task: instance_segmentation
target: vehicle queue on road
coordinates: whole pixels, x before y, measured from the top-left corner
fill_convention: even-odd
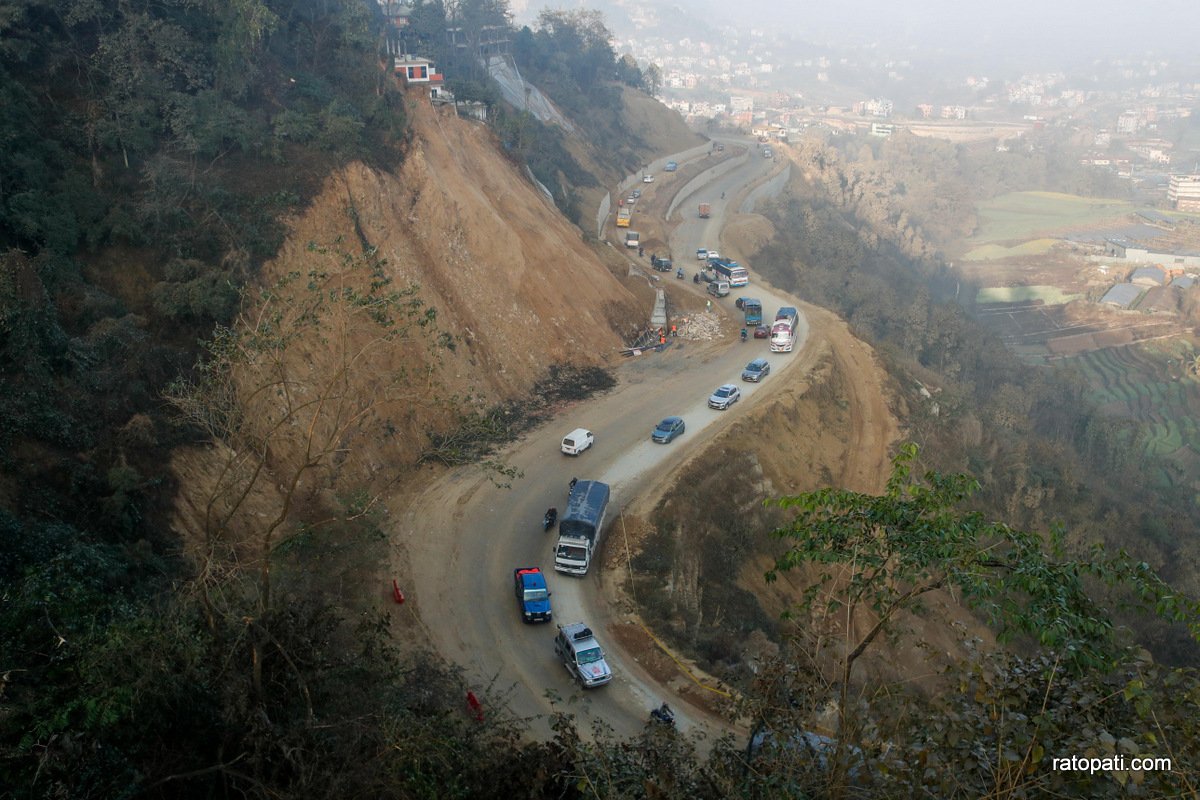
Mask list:
[[[583,621],[559,626],[555,641],[555,653],[568,672],[581,688],[594,688],[609,683],[614,675],[591,629]],[[540,568],[531,566],[514,568],[514,586],[523,622],[551,622],[550,592],[545,577]],[[559,442],[561,454],[578,457],[595,444],[595,435],[591,430],[580,427],[569,432]],[[659,422],[651,432],[651,441],[666,445],[685,432],[686,424],[682,417],[673,414]],[[741,398],[741,389],[734,383],[725,383],[718,387],[707,400],[707,407],[721,411],[726,410]],[[765,357],[757,357],[750,361],[739,375],[743,382],[757,383],[770,374],[771,364]],[[586,481],[580,490],[591,494],[593,483],[603,487],[603,505],[607,506],[608,486],[594,481]],[[776,320],[789,320],[794,324],[796,310],[785,306],[776,314]],[[580,483],[576,477],[569,482],[567,503],[569,508]],[[550,508],[546,517],[552,523],[544,526],[549,531],[557,519],[557,508]],[[565,569],[567,573],[586,574],[586,566],[581,573],[578,569]],[[601,537],[598,529],[593,535],[597,547]],[[602,509],[598,521],[599,528],[603,526],[604,514]],[[737,307],[744,309],[746,304],[740,301]]]
[[[558,626],[554,642],[555,654],[580,688],[594,688],[611,682],[613,674],[593,631],[583,621]],[[514,570],[514,586],[523,622],[551,622],[550,589],[540,567],[519,567]],[[726,296],[731,288],[742,288],[749,284],[749,272],[735,262],[724,259],[717,250],[697,248],[696,259],[705,262],[705,269],[696,275],[696,283],[705,282],[709,293],[721,297]],[[766,325],[761,302],[754,298],[738,297],[735,307],[744,314],[745,327],[741,330],[742,342],[748,341],[748,328],[753,330],[753,339],[772,337],[772,351],[776,351],[774,332],[785,326],[794,335],[798,314],[795,308],[781,307],[770,326]],[[595,434],[587,428],[576,428],[561,439],[560,449],[563,454],[578,457],[594,446]],[[661,420],[650,433],[651,442],[669,444],[687,429],[682,416],[672,415]],[[724,411],[741,399],[741,389],[734,383],[724,383],[708,397],[706,405],[713,410]],[[740,372],[741,381],[756,384],[771,373],[771,364],[765,357],[755,357]],[[602,529],[608,498],[608,485],[585,480],[579,488],[590,496],[602,489],[603,499],[598,517],[592,521]],[[579,480],[571,478],[566,505],[589,505],[575,495]],[[547,512],[547,530],[560,525],[556,507]],[[583,576],[588,568],[561,568],[556,554],[555,570]],[[641,190],[634,190],[627,201],[631,207],[640,198]],[[602,532],[599,528],[592,533],[592,544],[598,548]],[[671,266],[670,259],[657,259],[652,253],[652,260]],[[642,177],[643,184],[653,182],[653,176],[647,174]],[[720,284],[717,292],[712,291],[713,284]]]

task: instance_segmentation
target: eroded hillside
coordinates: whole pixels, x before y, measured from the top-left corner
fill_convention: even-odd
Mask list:
[[[273,355],[273,369],[287,371],[285,383],[322,400],[311,410],[288,404],[298,392],[262,391],[270,379],[260,367],[243,365],[237,372],[243,409],[259,440],[273,437],[266,465],[276,484],[322,451],[328,455],[319,466],[333,487],[361,482],[390,483],[415,464],[431,433],[455,426],[455,411],[475,411],[524,396],[552,364],[600,364],[645,317],[646,309],[557,210],[503,154],[490,129],[432,107],[422,91],[407,96],[413,136],[404,163],[393,175],[355,163],[331,176],[306,210],[291,221],[288,238],[277,257],[264,266],[262,282],[266,286],[290,273],[318,278],[296,282],[281,290],[297,301],[316,290],[336,294],[348,283],[360,292],[379,277],[390,279],[392,289],[414,285],[425,306],[436,310],[436,332],[422,327],[383,341],[370,320],[354,318],[354,307],[324,302],[319,313],[329,316],[321,331],[304,329],[282,354]],[[186,498],[180,526],[194,532],[203,528],[202,512],[231,453],[222,449],[186,451],[175,460]],[[382,260],[378,276],[347,267],[372,255]],[[339,331],[341,344],[330,346],[329,330]],[[279,432],[299,428],[304,436],[284,436]],[[276,505],[264,495],[253,506]]]

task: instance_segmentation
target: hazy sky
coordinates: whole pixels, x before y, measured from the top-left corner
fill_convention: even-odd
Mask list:
[[[1118,50],[1122,53],[1153,51],[1176,54],[1188,49],[1193,54],[1200,53],[1200,0],[1163,0],[1151,3],[1121,2],[1110,0],[929,0],[886,2],[882,0],[838,0],[834,2],[782,2],[778,0],[740,0],[737,6],[746,13],[837,38],[845,36],[858,41],[904,38],[916,44],[969,52],[981,48],[1000,50],[1007,47],[1023,50],[1057,48],[1100,58]]]
[[[877,42],[892,51],[910,45],[957,54],[1024,57],[1032,53],[1066,56],[1072,61],[1116,58],[1151,53],[1167,59],[1189,53],[1194,61],[1200,54],[1200,0],[1157,0],[1153,2],[1102,0],[735,0],[510,0],[520,19],[531,20],[541,8],[586,7],[600,10],[620,36],[629,9],[657,6],[668,25],[674,20],[732,21],[739,27],[778,30],[782,27],[814,44],[831,46]]]

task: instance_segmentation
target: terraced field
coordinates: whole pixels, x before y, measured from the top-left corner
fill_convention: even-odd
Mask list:
[[[1093,397],[1107,413],[1139,422],[1145,431],[1144,450],[1146,455],[1168,458],[1179,470],[1178,475],[1196,475],[1200,460],[1200,379],[1187,375],[1183,365],[1190,348],[1182,342],[1093,350],[1070,360],[1079,367],[1092,387]],[[1163,471],[1165,482],[1172,484],[1177,482],[1172,471]]]

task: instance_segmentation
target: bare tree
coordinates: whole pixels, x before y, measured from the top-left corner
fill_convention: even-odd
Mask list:
[[[204,499],[200,536],[203,543],[197,586],[210,623],[229,605],[219,600],[233,572],[255,574],[252,593],[256,617],[249,619],[254,691],[261,697],[263,650],[273,641],[268,625],[272,602],[272,563],[277,550],[301,532],[366,514],[401,473],[401,465],[394,465],[392,474],[374,482],[365,498],[349,509],[318,519],[298,519],[297,504],[335,486],[357,440],[369,431],[392,427],[392,419],[411,419],[414,407],[442,402],[437,379],[437,348],[450,340],[436,331],[436,312],[422,303],[415,285],[394,289],[373,252],[355,257],[311,247],[316,257],[327,261],[328,271],[295,272],[244,299],[244,310],[230,326],[218,328],[193,381],[175,383],[167,396],[184,418],[204,432],[217,445],[221,463]],[[272,496],[266,517],[255,502],[256,515],[247,514],[253,497]],[[409,360],[423,366],[408,368]]]

